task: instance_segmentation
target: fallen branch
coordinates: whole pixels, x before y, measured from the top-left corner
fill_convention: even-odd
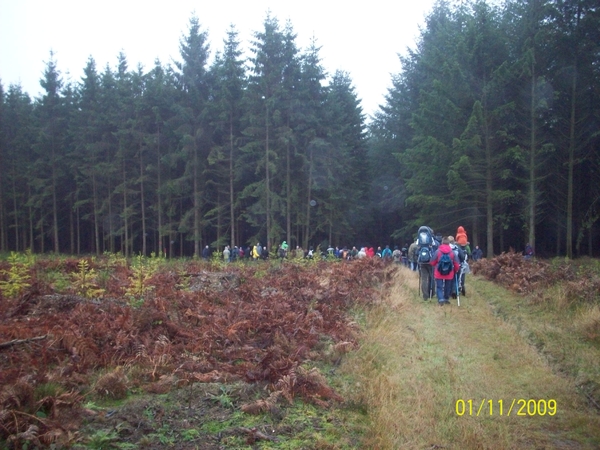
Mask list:
[[[585,393],[586,396],[591,403],[600,411],[600,406],[595,400],[592,396],[587,393]]]
[[[28,343],[34,341],[45,339],[48,335],[42,335],[44,336],[40,336],[24,339],[15,339],[11,341],[0,343],[0,349],[22,344]]]
[[[274,442],[278,442],[280,440],[276,437],[267,435],[259,431],[255,428],[250,429],[242,427],[237,428],[248,435],[249,440],[253,443],[257,440],[266,440]]]

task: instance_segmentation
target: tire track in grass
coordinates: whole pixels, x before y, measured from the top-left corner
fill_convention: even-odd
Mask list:
[[[400,267],[396,272],[394,285],[383,304],[370,313],[362,348],[347,362],[362,380],[364,402],[368,404],[373,425],[367,444],[372,448],[454,448],[458,449],[571,448],[600,448],[600,417],[586,405],[576,393],[573,381],[554,373],[545,360],[518,332],[515,326],[494,315],[487,301],[472,287],[459,308],[454,300],[450,306],[439,307],[436,301],[422,301],[418,291],[418,274]],[[556,401],[556,413],[550,416],[549,402]],[[545,415],[537,411],[545,406]]]

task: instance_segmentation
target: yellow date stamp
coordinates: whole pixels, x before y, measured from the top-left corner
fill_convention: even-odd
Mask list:
[[[479,401],[471,399],[458,399],[455,403],[455,411],[458,416],[509,416],[512,414],[514,416],[554,416],[557,412],[557,402],[553,399],[520,399],[514,398],[511,400],[506,400],[500,399],[496,400],[490,399],[483,399]]]

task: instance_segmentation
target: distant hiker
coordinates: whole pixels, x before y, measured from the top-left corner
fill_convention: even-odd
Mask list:
[[[459,226],[456,233],[455,239],[457,244],[460,246],[464,247],[468,245],[468,239],[467,234],[464,228],[465,227]]]
[[[534,255],[534,250],[530,243],[527,243],[524,250],[523,254],[525,259],[531,259]]]
[[[357,254],[357,258],[359,259],[363,259],[367,257],[366,251],[365,247],[361,247],[360,251]]]
[[[410,244],[408,251],[408,259],[410,263],[410,266],[413,271],[416,271],[417,269],[418,246],[418,241],[416,241]]]
[[[459,263],[460,264],[461,264],[465,261],[467,257],[467,253],[458,245],[457,244],[453,236],[448,236],[447,238],[449,242],[449,245],[452,250],[456,256]]]
[[[202,257],[204,260],[208,260],[210,257],[210,249],[208,245],[206,245],[202,252]]]
[[[460,292],[464,295],[466,295],[465,280],[467,273],[470,273],[470,268],[467,261],[468,257],[468,253],[464,249],[464,247],[457,245],[453,236],[448,236],[449,244],[452,250],[457,258],[460,265],[460,270],[456,273],[457,283],[452,284],[452,297],[457,299],[457,292]],[[458,288],[461,291],[457,291]]]
[[[392,255],[394,263],[399,264],[400,264],[402,260],[402,256],[401,252],[398,247],[399,246],[395,246]]]
[[[457,257],[450,246],[450,241],[447,237],[442,239],[442,243],[434,254],[430,264],[434,269],[434,276],[436,284],[436,291],[439,305],[449,304],[452,288],[454,281],[455,274],[459,271],[460,265]]]
[[[406,244],[402,247],[401,252],[401,254],[402,264],[407,267],[408,267],[409,263],[408,256],[408,244]]]
[[[279,248],[278,253],[279,258],[282,260],[287,257],[288,249],[288,245],[286,241],[283,241]]]
[[[229,246],[225,246],[224,250],[223,251],[223,260],[226,262],[230,262],[230,257],[231,253],[229,249]]]
[[[472,254],[470,246],[468,240],[467,234],[463,226],[459,226],[457,230],[456,237],[455,236],[456,244],[466,253],[467,259],[471,258]]]
[[[422,226],[418,229],[417,238],[417,261],[419,272],[419,283],[423,297],[426,301],[432,297],[435,286],[435,281],[433,275],[433,268],[430,263],[433,253],[439,245],[434,236],[435,236],[433,230],[427,226]]]
[[[267,260],[269,258],[269,254],[267,246],[263,246],[261,252],[261,257],[263,260]]]
[[[258,260],[261,256],[262,248],[260,245],[260,243],[257,243],[252,249],[252,259],[254,260]]]
[[[381,255],[382,259],[387,262],[388,262],[392,260],[392,252],[389,247],[389,245],[386,245],[385,249],[382,250]]]
[[[475,248],[472,253],[472,257],[473,261],[477,261],[480,260],[483,256],[483,252],[480,248],[479,246],[475,246]]]

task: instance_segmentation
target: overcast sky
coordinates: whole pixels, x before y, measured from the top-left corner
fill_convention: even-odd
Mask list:
[[[114,69],[119,51],[125,52],[131,70],[140,63],[149,71],[157,57],[165,65],[179,59],[179,40],[188,30],[189,19],[195,11],[204,30],[208,31],[212,55],[223,48],[223,40],[230,24],[236,25],[243,48],[247,50],[253,33],[261,30],[268,9],[279,21],[282,28],[289,18],[298,36],[296,42],[299,47],[306,48],[313,35],[321,47],[322,64],[330,75],[339,69],[349,72],[366,115],[372,115],[384,101],[384,96],[391,85],[391,75],[401,70],[398,54],[405,54],[407,47],[414,47],[425,17],[432,8],[434,0],[370,0],[357,3],[323,0],[284,1],[264,0],[205,1],[177,0],[165,1],[107,0],[100,2],[80,0],[0,0],[0,79],[6,92],[10,84],[20,83],[24,91],[37,98],[41,90],[39,82],[52,49],[58,68],[65,80],[79,81],[89,56],[93,57],[100,72],[108,64]]]

